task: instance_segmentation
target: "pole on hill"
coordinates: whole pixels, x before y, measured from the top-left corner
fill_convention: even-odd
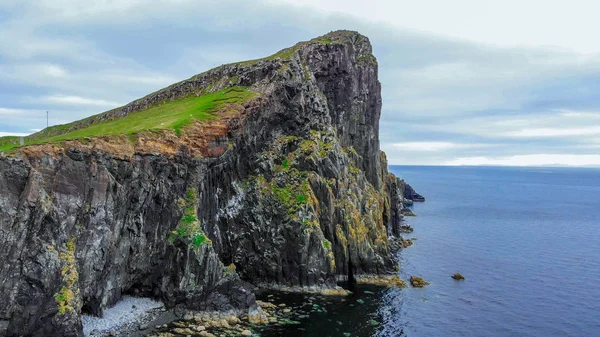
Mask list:
[[[47,115],[47,129],[49,125],[49,113],[50,112],[46,111]]]

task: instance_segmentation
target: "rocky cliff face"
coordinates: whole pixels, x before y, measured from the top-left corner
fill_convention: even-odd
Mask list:
[[[22,147],[14,158],[0,157],[0,255],[6,260],[0,267],[0,336],[81,336],[81,312],[99,315],[127,293],[161,298],[170,307],[181,304],[189,308],[219,310],[245,310],[256,305],[250,287],[244,282],[273,287],[330,287],[349,274],[393,274],[396,270],[387,236],[398,233],[405,194],[404,182],[388,173],[385,155],[380,151],[378,134],[381,100],[376,61],[367,38],[355,32],[340,31],[294,46],[265,59],[222,66],[174,85],[120,108],[84,121],[72,127],[118,118],[161,102],[243,85],[258,94],[254,99],[225,112],[219,120],[193,123],[180,135],[164,132],[150,140],[148,134],[117,150],[120,138],[90,140]]]

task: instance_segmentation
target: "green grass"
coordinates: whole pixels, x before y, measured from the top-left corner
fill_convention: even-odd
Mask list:
[[[59,142],[67,140],[82,139],[88,137],[119,135],[132,135],[142,131],[173,130],[179,134],[183,128],[194,120],[205,120],[218,118],[213,113],[221,106],[233,103],[241,103],[256,97],[256,93],[249,91],[243,87],[234,87],[211,94],[190,97],[171,102],[165,102],[143,110],[134,112],[122,118],[90,125],[77,130],[73,130],[78,122],[62,125],[54,126],[32,137],[26,137],[25,145]],[[0,142],[0,151],[8,152],[18,146],[18,137],[1,137]]]
[[[0,152],[6,152],[10,150],[15,147],[19,146],[19,137],[13,136],[7,136],[5,137],[0,137]]]
[[[244,61],[240,62],[233,63],[230,65],[250,66],[261,61],[268,61],[273,60],[277,58],[285,59],[290,59],[293,54],[298,50],[302,43],[299,43],[294,46],[281,50],[276,53],[266,57],[258,59]]]
[[[198,192],[195,188],[191,188],[186,191],[185,199],[180,200],[180,205],[184,210],[184,214],[175,230],[170,235],[168,241],[173,244],[178,240],[181,240],[194,247],[197,249],[204,245],[212,245],[212,243],[202,230],[200,223],[197,217],[197,212],[196,208],[198,200],[197,199]]]

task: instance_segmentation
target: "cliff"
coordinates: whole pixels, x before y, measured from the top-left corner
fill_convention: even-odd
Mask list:
[[[8,156],[0,156],[0,255],[5,261],[0,267],[0,336],[82,336],[80,313],[100,314],[127,293],[160,298],[170,307],[181,305],[195,309],[244,311],[257,305],[248,283],[269,287],[332,287],[352,271],[354,275],[394,275],[396,268],[387,236],[399,233],[406,184],[388,172],[385,156],[380,150],[378,133],[381,102],[377,63],[367,38],[355,32],[339,31],[297,45],[266,58],[221,66],[149,95],[123,107],[70,124],[50,128],[27,138],[25,147],[4,146]]]

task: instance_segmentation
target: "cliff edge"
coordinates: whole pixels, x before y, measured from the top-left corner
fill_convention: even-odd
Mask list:
[[[125,106],[74,123],[53,127],[27,138],[22,148],[9,139],[0,142],[0,150],[8,154],[0,157],[0,256],[5,260],[0,267],[0,336],[82,336],[81,313],[99,315],[126,294],[161,298],[169,308],[180,304],[193,309],[246,311],[257,306],[249,283],[266,287],[335,287],[336,281],[349,275],[392,275],[397,269],[387,237],[399,233],[406,191],[404,182],[388,172],[385,155],[380,151],[378,131],[381,108],[381,94],[377,63],[367,38],[355,32],[337,31],[283,50],[267,58],[221,66],[144,97]]]

